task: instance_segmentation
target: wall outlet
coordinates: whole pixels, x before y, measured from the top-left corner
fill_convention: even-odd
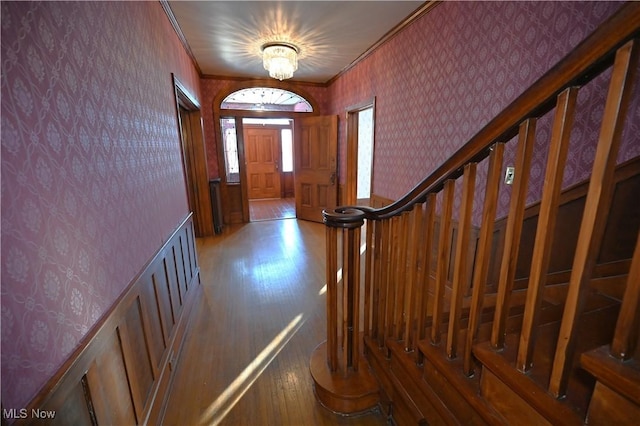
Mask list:
[[[513,184],[515,173],[515,169],[513,166],[509,166],[506,168],[505,179],[505,184],[509,185]]]

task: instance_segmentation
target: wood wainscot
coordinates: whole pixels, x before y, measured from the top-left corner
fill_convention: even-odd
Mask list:
[[[166,399],[193,305],[202,291],[195,245],[193,218],[190,214],[181,224],[113,306],[81,343],[78,348],[27,407],[26,413],[39,412],[56,413],[53,418],[42,420],[28,414],[25,419],[17,419],[16,424],[88,425],[103,424],[123,425],[128,424],[159,424],[162,417]]]

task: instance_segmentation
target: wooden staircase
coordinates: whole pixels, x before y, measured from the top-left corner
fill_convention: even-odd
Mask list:
[[[335,412],[354,413],[377,403],[398,424],[629,424],[640,418],[640,211],[640,156],[621,164],[616,163],[626,120],[638,120],[628,109],[639,67],[640,3],[630,2],[508,107],[440,167],[401,199],[381,208],[344,207],[324,212],[327,235],[327,293],[328,339],[313,355],[311,372],[320,401]],[[581,88],[606,76],[607,94],[589,180],[563,188],[563,174]],[[496,221],[506,152],[515,151],[515,174],[506,215]],[[531,163],[536,154],[547,156],[540,201],[527,205]],[[542,149],[536,142],[536,128],[545,116],[551,119],[549,142]],[[350,403],[351,390],[367,388],[364,404]],[[474,213],[473,205],[482,206],[481,215]],[[625,135],[633,139],[638,144],[638,135]],[[342,388],[331,385],[340,379]]]

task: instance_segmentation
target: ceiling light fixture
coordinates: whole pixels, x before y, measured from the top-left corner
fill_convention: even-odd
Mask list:
[[[298,67],[298,59],[299,49],[293,44],[282,42],[266,43],[262,46],[263,66],[269,72],[269,76],[277,79],[281,81],[285,79],[291,78]]]

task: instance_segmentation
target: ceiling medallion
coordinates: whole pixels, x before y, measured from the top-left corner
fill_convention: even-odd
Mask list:
[[[271,42],[265,44],[261,47],[264,67],[269,73],[270,77],[280,80],[280,81],[291,78],[298,67],[298,60],[299,48],[292,44],[284,42]]]

